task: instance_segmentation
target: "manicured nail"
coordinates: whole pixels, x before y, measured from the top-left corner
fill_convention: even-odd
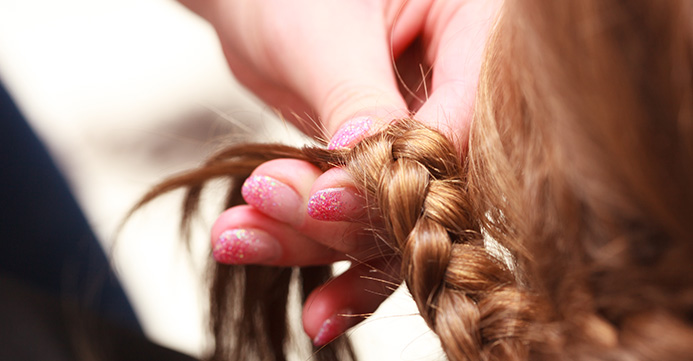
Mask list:
[[[223,232],[219,237],[213,246],[213,255],[216,261],[227,264],[238,264],[261,263],[271,261],[278,258],[280,254],[280,247],[278,242],[264,232],[246,229],[231,229]]]
[[[345,123],[334,135],[328,145],[328,149],[348,148],[353,145],[358,141],[365,137],[365,136],[370,129],[372,124],[372,118],[365,116],[355,118]]]
[[[351,327],[358,323],[361,318],[354,316],[350,310],[345,310],[336,314],[324,321],[317,335],[314,337],[313,342],[314,346],[319,347],[324,345],[332,341]]]
[[[241,191],[243,197],[246,202],[267,215],[278,220],[293,224],[300,213],[300,208],[302,203],[300,197],[292,188],[281,182],[268,176],[257,175],[249,178],[244,182]]]
[[[361,203],[354,192],[345,188],[328,188],[314,193],[310,198],[308,203],[307,212],[312,218],[325,221],[342,221],[356,218],[359,207]]]

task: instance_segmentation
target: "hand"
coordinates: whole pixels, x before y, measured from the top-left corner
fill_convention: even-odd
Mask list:
[[[211,22],[217,30],[230,67],[239,80],[309,135],[334,134],[330,147],[347,147],[393,120],[410,115],[446,133],[464,154],[483,50],[499,1],[471,0],[313,1],[229,0],[180,0]],[[253,206],[236,207],[224,212],[212,229],[215,249],[229,243],[230,253],[218,252],[222,262],[284,265],[328,264],[340,259],[370,260],[339,277],[311,295],[304,311],[304,328],[319,344],[331,340],[323,331],[325,322],[346,311],[357,314],[372,312],[383,299],[366,290],[373,286],[362,275],[374,269],[382,269],[393,261],[378,252],[386,248],[361,232],[358,219],[361,200],[349,178],[339,169],[322,174],[307,163],[289,160],[278,160],[261,165],[249,180],[246,200]],[[426,102],[406,101],[409,94],[400,92],[398,77],[393,66],[393,58],[398,59],[400,77],[410,79],[422,73],[414,51],[406,50],[417,38],[421,38],[423,61],[432,71]],[[313,207],[310,216],[307,206],[313,198],[338,187],[343,201],[341,222],[321,216]],[[262,245],[254,256],[232,256],[252,240]],[[354,322],[332,322],[340,332]],[[319,119],[317,126],[308,122],[306,118]]]
[[[428,0],[322,1],[300,0],[290,1],[252,0],[179,0],[208,20],[216,29],[230,67],[238,80],[269,104],[281,111],[284,116],[310,135],[334,134],[346,120],[364,115],[372,117],[380,123],[412,114],[399,89],[398,78],[393,67],[393,58],[398,59],[417,37],[422,39],[425,63],[433,68],[428,101],[423,105],[413,104],[414,108],[421,108],[416,116],[420,121],[443,128],[456,136],[460,145],[465,144],[477,80],[487,33],[499,4],[499,0]],[[401,59],[403,66],[398,71],[404,79],[422,74],[418,62]],[[316,125],[307,123],[309,117],[322,123]]]
[[[330,341],[373,311],[399,283],[399,266],[389,247],[376,241],[370,232],[364,230],[364,223],[370,223],[369,215],[363,212],[364,201],[353,186],[350,178],[342,170],[334,169],[324,173],[307,162],[290,159],[281,159],[267,162],[258,167],[243,185],[242,194],[249,205],[234,207],[224,212],[217,220],[212,229],[213,255],[218,262],[233,264],[257,264],[281,266],[303,266],[328,264],[341,260],[352,260],[352,268],[313,292],[305,303],[303,315],[304,330],[313,338],[315,345],[322,345]]]

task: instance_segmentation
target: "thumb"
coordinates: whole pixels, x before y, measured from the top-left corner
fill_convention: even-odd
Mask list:
[[[397,90],[388,89],[380,84],[366,84],[362,82],[355,81],[336,87],[325,100],[321,107],[318,107],[318,112],[322,117],[324,128],[327,134],[327,139],[330,139],[329,148],[333,149],[343,147],[350,147],[358,141],[367,136],[375,133],[389,124],[392,120],[409,116],[405,103]]]
[[[378,124],[387,124],[392,119],[408,116],[407,105],[400,93],[391,58],[388,28],[380,11],[373,8],[375,5],[362,2],[342,2],[339,9],[331,8],[330,3],[323,4],[319,2],[313,6],[330,7],[323,12],[334,15],[325,19],[312,19],[309,29],[301,29],[300,35],[301,41],[294,42],[292,47],[284,55],[286,64],[292,64],[292,69],[285,69],[289,82],[318,114],[326,138],[330,139],[345,123],[354,118],[369,117],[376,130]]]
[[[391,120],[410,116],[406,103],[400,93],[390,58],[387,51],[389,45],[385,41],[376,43],[372,42],[363,50],[364,56],[350,56],[346,54],[339,62],[338,71],[321,71],[320,74],[330,74],[321,80],[312,91],[314,95],[307,98],[316,100],[313,105],[321,119],[326,138],[331,140],[329,148],[348,147],[364,137],[372,134],[389,124]]]

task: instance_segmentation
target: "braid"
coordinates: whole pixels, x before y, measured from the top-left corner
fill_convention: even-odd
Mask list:
[[[529,297],[518,286],[514,276],[506,265],[491,254],[485,247],[479,225],[467,195],[464,168],[451,142],[441,134],[412,120],[401,120],[383,132],[361,142],[339,162],[363,189],[383,221],[386,234],[383,238],[392,241],[391,245],[402,256],[402,275],[425,321],[440,337],[444,350],[452,360],[522,360],[527,353],[527,346],[520,338],[525,335],[532,317]]]

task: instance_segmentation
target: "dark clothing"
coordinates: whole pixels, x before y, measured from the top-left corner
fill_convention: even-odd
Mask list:
[[[161,359],[153,354],[134,356],[139,352],[158,350],[168,359],[176,360],[183,356],[153,345],[145,339],[135,315],[96,238],[62,176],[43,145],[31,129],[5,89],[0,83],[0,360],[71,360],[84,357],[90,345],[106,357],[96,355],[98,360],[133,359]],[[119,347],[133,350],[135,354],[130,354],[114,353]]]

